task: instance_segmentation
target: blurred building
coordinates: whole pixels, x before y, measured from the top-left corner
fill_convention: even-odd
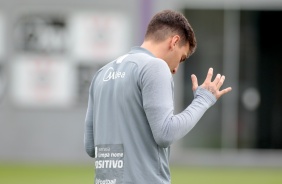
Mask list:
[[[238,163],[247,164],[243,159],[252,158],[249,164],[263,164],[282,165],[281,157],[282,139],[282,88],[280,83],[282,67],[281,54],[282,29],[279,21],[282,17],[282,1],[276,0],[265,1],[261,0],[246,1],[218,0],[214,1],[202,0],[124,0],[116,1],[64,0],[58,1],[48,0],[12,0],[8,2],[0,0],[0,130],[0,161],[71,162],[89,162],[83,147],[83,129],[88,97],[88,89],[93,75],[101,66],[127,51],[133,46],[141,45],[147,24],[154,13],[163,9],[174,9],[183,12],[193,27],[198,41],[197,51],[180,69],[179,73],[175,75],[175,88],[176,112],[183,110],[193,99],[190,76],[193,73],[197,75],[199,83],[204,80],[209,67],[213,67],[215,74],[220,73],[226,76],[224,87],[232,86],[233,90],[217,102],[203,117],[193,130],[180,141],[173,145],[172,162],[179,163]]]

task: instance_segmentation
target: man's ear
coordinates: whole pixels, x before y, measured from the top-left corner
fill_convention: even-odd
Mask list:
[[[174,35],[171,40],[171,48],[173,48],[178,44],[180,40],[180,36],[178,35]]]

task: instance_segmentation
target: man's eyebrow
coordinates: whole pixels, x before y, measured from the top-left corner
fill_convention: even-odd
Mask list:
[[[186,61],[187,57],[185,54],[185,57],[181,58],[181,61],[179,62],[183,62]]]

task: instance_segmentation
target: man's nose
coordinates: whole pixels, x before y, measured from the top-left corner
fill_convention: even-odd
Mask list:
[[[179,67],[179,64],[177,67],[172,70],[172,74],[175,74],[177,71]]]
[[[172,74],[175,74],[176,73],[178,68],[176,68],[172,70]]]

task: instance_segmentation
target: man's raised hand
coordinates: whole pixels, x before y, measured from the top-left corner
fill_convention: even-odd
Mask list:
[[[209,68],[206,79],[205,80],[201,86],[202,88],[206,89],[212,93],[216,98],[217,99],[218,99],[223,95],[231,91],[233,89],[230,87],[226,88],[222,90],[220,90],[220,88],[223,84],[225,79],[225,76],[220,74],[217,74],[214,80],[212,81],[213,72],[213,68]],[[193,74],[191,75],[192,85],[192,90],[194,91],[197,89],[198,85],[197,77]]]

